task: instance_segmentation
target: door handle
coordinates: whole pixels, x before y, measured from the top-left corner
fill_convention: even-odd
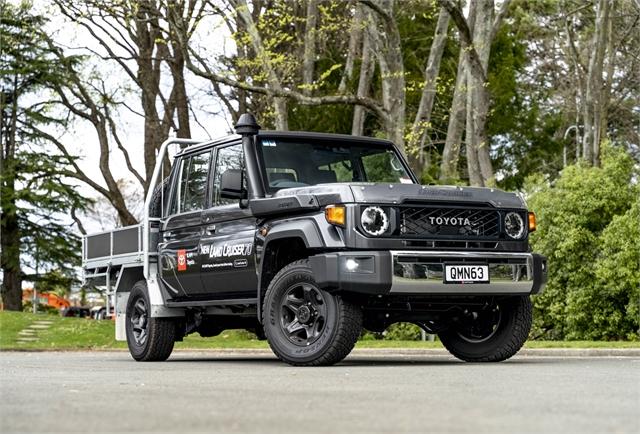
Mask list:
[[[216,226],[214,225],[208,225],[206,228],[206,232],[211,235],[215,233],[216,229]]]

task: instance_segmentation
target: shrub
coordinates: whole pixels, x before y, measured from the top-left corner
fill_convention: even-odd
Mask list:
[[[535,311],[534,336],[555,339],[626,339],[638,337],[638,286],[640,282],[638,256],[639,237],[638,200],[637,171],[630,156],[623,150],[606,145],[603,149],[602,167],[575,165],[565,168],[555,183],[549,184],[538,178],[529,179],[526,188],[530,193],[529,206],[538,215],[538,231],[530,236],[533,249],[547,256],[549,263],[549,279],[545,292],[534,300]]]

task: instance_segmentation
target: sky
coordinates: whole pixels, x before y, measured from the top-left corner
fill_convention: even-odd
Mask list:
[[[42,12],[51,18],[46,30],[70,54],[88,54],[85,73],[94,73],[106,78],[105,83],[111,88],[129,88],[135,90],[135,85],[122,69],[113,61],[104,61],[86,49],[99,53],[106,54],[104,50],[82,26],[67,21],[56,9],[50,0],[33,0],[33,8],[38,12]],[[197,122],[193,118],[190,126],[193,138],[205,140],[224,135],[231,131],[231,120],[223,104],[209,94],[210,90],[205,80],[187,72],[187,90]],[[100,184],[105,185],[98,166],[100,154],[96,131],[89,122],[79,119],[64,131],[53,129],[47,131],[69,146],[69,151],[74,155],[79,156],[78,165],[86,174],[96,174],[92,179]],[[139,173],[144,173],[143,147],[144,127],[144,119],[138,95],[133,91],[120,93],[121,100],[138,114],[123,108],[118,110],[116,120],[120,136],[131,157],[132,164]],[[199,26],[200,32],[195,36],[194,43],[206,48],[210,57],[233,52],[233,42],[227,29],[210,19]],[[110,164],[115,178],[130,180],[137,191],[133,194],[143,200],[141,187],[133,175],[128,171],[122,154],[114,143],[110,155]],[[115,210],[105,204],[101,208],[106,215],[81,217],[84,226],[88,233],[114,228]],[[80,192],[87,198],[104,200],[100,194],[86,184],[73,180]],[[72,224],[72,218],[66,215],[55,216]],[[32,287],[32,282],[24,282],[22,287]],[[17,5],[21,0],[9,0]],[[51,151],[56,152],[52,144]],[[34,271],[26,269],[27,273]]]
[[[86,73],[94,73],[107,78],[106,83],[110,88],[130,88],[134,90],[128,93],[120,92],[121,101],[138,113],[142,113],[139,98],[135,91],[135,84],[114,61],[105,61],[81,47],[86,47],[98,53],[106,54],[105,50],[100,46],[82,26],[69,22],[59,14],[48,0],[36,0],[33,6],[39,10],[47,11],[51,19],[47,30],[53,35],[56,41],[64,46],[69,54],[89,54]],[[187,72],[187,93],[191,99],[193,113],[199,122],[191,121],[192,138],[205,140],[223,135],[229,132],[231,127],[230,118],[223,105],[209,94],[207,82]],[[85,172],[99,174],[98,164],[100,155],[96,131],[88,121],[78,120],[66,131],[56,131],[56,135],[65,143],[71,144],[70,151],[76,155],[80,156],[79,165]],[[116,117],[120,136],[129,153],[134,167],[140,173],[144,173],[143,147],[144,129],[144,117],[121,107]],[[195,43],[206,46],[211,56],[228,53],[233,49],[233,43],[226,28],[213,22],[198,26],[203,29],[196,37]],[[127,170],[123,156],[114,143],[110,158],[111,167],[115,178],[135,181],[135,186],[139,185],[131,173]],[[99,222],[92,219],[84,219],[83,223],[88,232],[104,229]],[[100,196],[95,190],[84,184],[79,184],[78,188],[88,197],[95,198]],[[100,175],[95,179],[104,186],[104,181]]]

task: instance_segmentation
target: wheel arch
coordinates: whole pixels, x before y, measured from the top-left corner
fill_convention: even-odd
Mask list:
[[[115,289],[115,293],[124,292],[130,292],[135,283],[139,281],[144,280],[144,274],[142,266],[123,266],[121,269],[116,282]]]
[[[261,321],[262,311],[262,302],[269,284],[278,271],[286,265],[294,261],[309,257],[313,252],[326,248],[323,238],[314,221],[310,220],[293,220],[274,225],[269,231],[262,243],[263,246],[259,260],[258,275],[257,312],[259,321]]]

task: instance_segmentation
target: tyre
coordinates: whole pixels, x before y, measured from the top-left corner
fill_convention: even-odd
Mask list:
[[[485,308],[469,313],[452,327],[438,334],[445,348],[453,355],[462,360],[470,362],[498,362],[508,359],[518,352],[528,337],[532,323],[532,304],[529,296],[518,296],[500,300]]]
[[[297,366],[309,366],[332,365],[344,359],[351,351],[360,335],[362,327],[362,312],[359,307],[350,303],[339,296],[330,294],[317,286],[307,260],[301,260],[289,264],[279,271],[270,283],[264,299],[262,314],[264,330],[269,345],[278,358],[286,363]]]
[[[138,361],[164,361],[169,357],[173,349],[176,336],[176,325],[172,320],[163,318],[153,318],[149,317],[151,305],[149,299],[146,282],[140,281],[133,286],[128,299],[126,313],[126,333],[129,350],[133,358]]]

